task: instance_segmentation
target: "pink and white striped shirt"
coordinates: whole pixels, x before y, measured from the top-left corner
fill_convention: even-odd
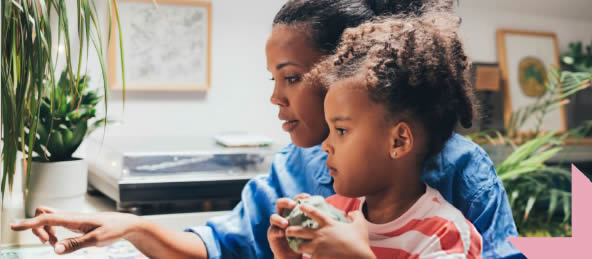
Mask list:
[[[422,259],[441,258],[451,259],[462,258],[476,259],[481,258],[482,248],[482,238],[471,222],[464,218],[463,214],[444,199],[438,191],[426,185],[426,191],[410,209],[393,221],[383,224],[374,224],[366,221],[368,228],[371,248],[377,258],[418,258]],[[337,195],[326,198],[330,204],[347,213],[361,208],[364,202],[364,198],[348,198]]]

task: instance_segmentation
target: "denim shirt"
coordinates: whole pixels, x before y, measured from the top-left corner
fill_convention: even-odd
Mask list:
[[[205,244],[209,258],[274,258],[267,240],[267,231],[270,225],[269,217],[276,212],[276,199],[283,197],[293,197],[301,193],[307,193],[326,197],[335,194],[331,177],[325,164],[327,156],[322,150],[320,145],[309,148],[301,148],[291,144],[277,153],[272,163],[269,175],[260,175],[250,180],[245,186],[241,195],[241,201],[229,214],[209,219],[205,226],[196,226],[185,230],[198,234]],[[518,236],[505,190],[488,155],[476,144],[458,134],[454,134],[447,142],[442,152],[430,159],[422,173],[422,180],[440,192],[444,198],[460,210],[473,224],[481,234],[483,239],[483,258],[525,258],[506,238]]]

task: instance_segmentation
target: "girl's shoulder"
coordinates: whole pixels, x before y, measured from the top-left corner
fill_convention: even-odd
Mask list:
[[[336,208],[346,213],[359,209],[361,202],[361,200],[357,198],[350,198],[342,196],[336,194],[326,198],[327,202]]]

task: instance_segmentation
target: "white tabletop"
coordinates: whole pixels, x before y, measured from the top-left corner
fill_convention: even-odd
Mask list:
[[[0,243],[1,247],[27,246],[36,245],[42,245],[37,237],[33,235],[31,231],[15,232],[9,229],[10,224],[17,222],[25,218],[22,189],[17,187],[21,184],[16,184],[19,179],[15,179],[15,184],[14,189],[12,194],[6,194],[4,200],[3,209],[1,215],[1,228]],[[227,213],[229,211],[217,211],[215,212],[201,212],[189,213],[167,214],[143,216],[156,222],[170,229],[178,231],[182,231],[187,227],[205,224],[206,220],[210,217]],[[92,195],[86,194],[83,208],[79,212],[92,213],[110,211],[115,211],[115,202],[102,195]],[[57,228],[57,234],[59,239],[80,235],[61,228]]]

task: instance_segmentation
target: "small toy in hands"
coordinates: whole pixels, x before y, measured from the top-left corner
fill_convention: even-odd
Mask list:
[[[322,196],[312,196],[305,199],[301,199],[296,201],[297,205],[293,210],[286,210],[282,211],[282,216],[286,218],[289,222],[289,226],[300,226],[315,229],[319,227],[319,224],[303,213],[300,209],[300,205],[305,204],[320,210],[323,213],[329,216],[333,219],[342,222],[350,223],[349,219],[346,218],[345,214],[328,203],[325,200]],[[301,243],[308,240],[303,239],[299,238],[290,237],[286,237],[288,241],[289,246],[293,251],[298,252],[298,248]]]

